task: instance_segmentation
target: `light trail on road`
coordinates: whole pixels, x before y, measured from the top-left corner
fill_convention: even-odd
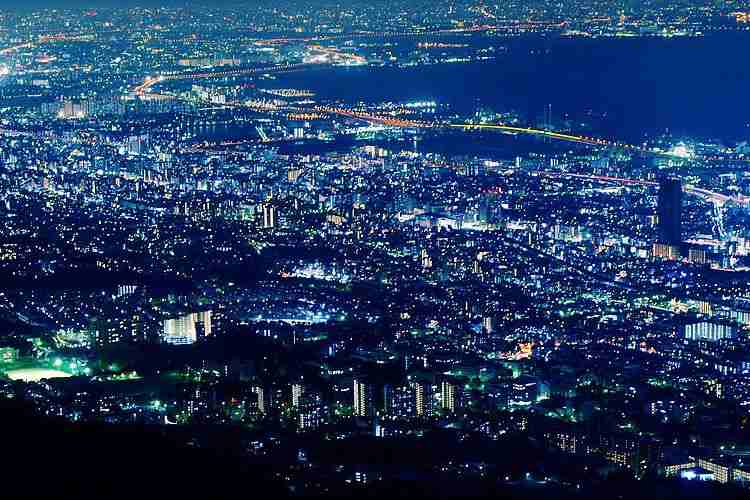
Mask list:
[[[658,182],[639,179],[622,178],[609,176],[556,172],[540,171],[538,174],[551,177],[563,177],[626,185],[639,185],[647,187],[656,187],[660,184]],[[682,188],[685,193],[696,196],[716,205],[721,206],[730,202],[746,206],[750,203],[750,198],[746,196],[740,195],[732,196],[693,186],[689,184],[683,184]]]

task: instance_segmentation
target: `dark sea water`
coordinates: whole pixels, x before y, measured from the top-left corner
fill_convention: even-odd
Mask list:
[[[397,101],[431,99],[448,104],[458,112],[470,112],[481,105],[497,111],[516,110],[530,120],[538,119],[550,104],[554,120],[569,120],[591,125],[594,132],[625,140],[637,140],[649,135],[667,132],[680,136],[735,141],[750,139],[750,35],[727,35],[711,35],[701,38],[563,39],[513,39],[503,43],[509,50],[495,60],[481,63],[438,65],[403,69],[384,67],[338,68],[283,75],[278,84],[314,89],[319,96],[348,102],[390,100]]]

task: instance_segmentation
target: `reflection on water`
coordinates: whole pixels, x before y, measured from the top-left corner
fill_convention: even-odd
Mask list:
[[[508,52],[494,61],[401,69],[395,68],[348,68],[324,69],[281,75],[279,85],[312,89],[319,97],[342,100],[347,103],[393,100],[435,100],[449,105],[458,112],[472,112],[479,106],[489,106],[497,111],[517,110],[534,120],[550,105],[556,120],[585,121],[596,126],[595,132],[631,141],[638,140],[645,134],[663,133],[666,129],[674,133],[731,139],[747,139],[750,134],[750,101],[746,97],[750,82],[750,66],[738,63],[736,55],[750,52],[750,35],[714,35],[709,37],[669,39],[655,38],[621,39],[542,39],[510,41]],[[533,50],[535,45],[541,45],[545,50]]]

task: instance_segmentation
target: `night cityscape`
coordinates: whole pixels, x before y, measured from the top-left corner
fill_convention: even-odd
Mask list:
[[[324,0],[61,2],[38,1],[0,6],[0,413],[7,498],[46,498],[485,497],[527,499],[750,498],[750,14],[750,0]]]

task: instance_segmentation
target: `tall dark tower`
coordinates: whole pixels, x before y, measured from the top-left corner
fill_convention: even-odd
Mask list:
[[[659,229],[661,242],[673,246],[679,246],[681,243],[681,219],[682,197],[682,189],[681,182],[677,179],[662,179],[659,185],[658,206]]]

